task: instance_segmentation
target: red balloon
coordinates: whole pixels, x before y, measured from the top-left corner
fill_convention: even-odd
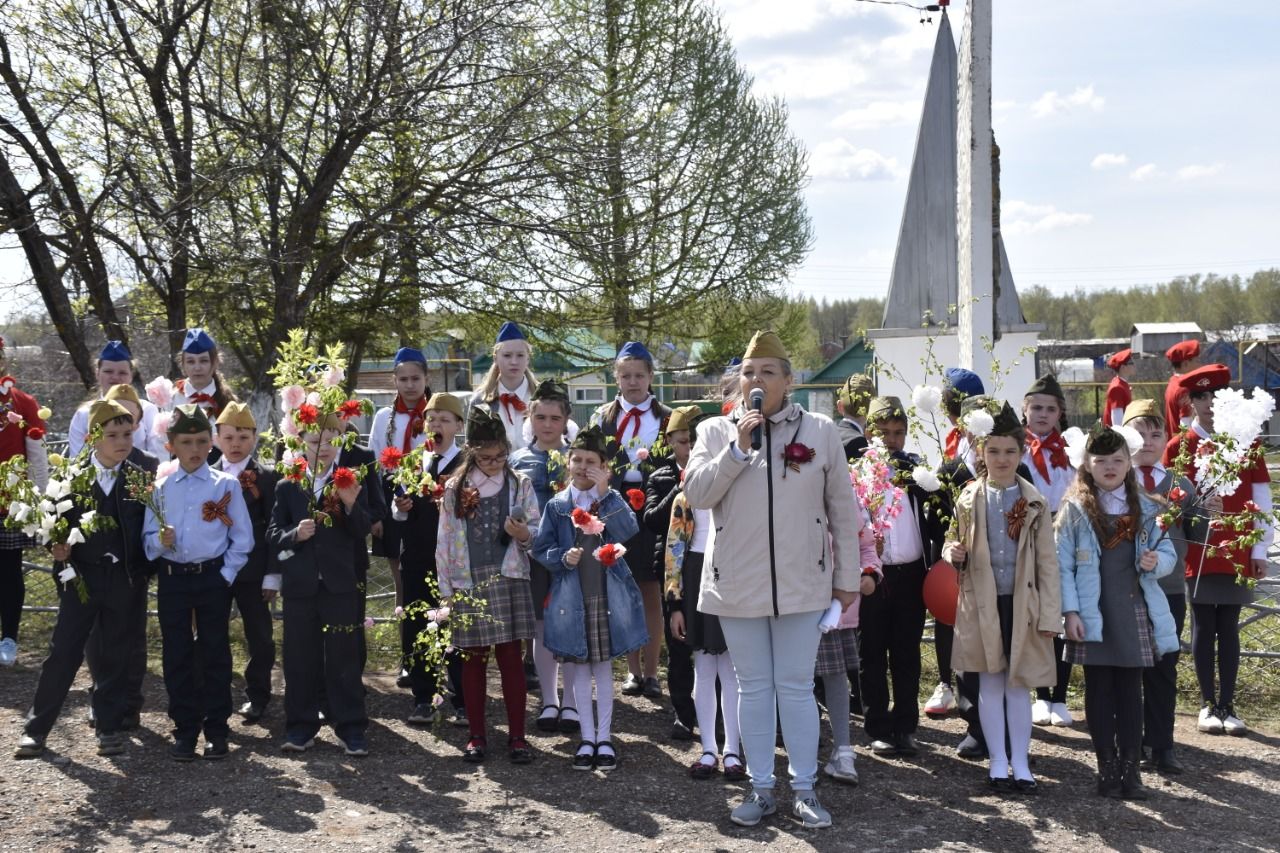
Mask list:
[[[954,566],[945,560],[939,560],[928,571],[923,587],[923,596],[926,606],[938,622],[948,625],[954,625],[957,611],[959,591],[958,574]]]

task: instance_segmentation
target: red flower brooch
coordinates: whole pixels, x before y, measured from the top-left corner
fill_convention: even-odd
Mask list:
[[[816,454],[815,450],[799,442],[793,442],[784,446],[783,451],[783,457],[787,468],[799,472],[800,466],[813,460]]]
[[[633,510],[639,511],[644,507],[645,501],[645,493],[639,489],[633,488],[626,491],[626,496]]]

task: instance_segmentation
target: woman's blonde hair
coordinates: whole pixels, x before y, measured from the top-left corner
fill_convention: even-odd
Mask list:
[[[500,369],[498,365],[498,357],[500,349],[507,343],[517,342],[524,343],[529,352],[531,362],[533,351],[532,345],[525,338],[517,341],[506,341],[495,344],[492,349],[493,362],[484,379],[475,391],[476,399],[487,402],[497,399],[499,382]],[[530,367],[526,367],[525,376],[531,393],[539,382]]]

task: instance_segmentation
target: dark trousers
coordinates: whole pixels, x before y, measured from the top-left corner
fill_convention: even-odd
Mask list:
[[[128,642],[125,689],[126,703],[126,714],[140,714],[144,703],[143,686],[148,660],[146,609],[148,578],[134,578],[133,583],[138,586],[143,615],[131,625],[131,633]],[[103,632],[95,625],[84,649],[84,655],[92,681],[90,692],[95,692],[103,671],[103,662],[109,657],[116,656],[117,647],[104,640]]]
[[[322,580],[315,596],[285,596],[283,605],[284,629],[282,661],[286,687],[285,696],[286,733],[310,739],[319,729],[322,689],[326,705],[326,719],[340,738],[364,733],[368,724],[362,679],[361,650],[363,595],[359,591],[336,593],[326,589]]]
[[[441,692],[438,667],[428,665],[423,656],[415,652],[417,637],[427,629],[428,621],[421,608],[437,608],[440,603],[436,587],[428,579],[426,566],[411,564],[406,561],[401,564],[402,591],[407,615],[401,623],[401,639],[404,669],[408,671],[415,704],[431,704],[436,694]],[[456,709],[463,709],[462,673],[463,665],[461,654],[456,651],[445,654],[445,661],[451,704]]]
[[[1166,750],[1174,747],[1174,727],[1177,693],[1177,667],[1181,652],[1172,652],[1157,659],[1154,666],[1143,670],[1144,731],[1142,744],[1154,750]],[[1178,594],[1167,597],[1178,635],[1182,634],[1186,613],[1186,595]]]
[[[140,579],[130,580],[122,568],[94,566],[77,566],[88,588],[90,600],[83,604],[74,585],[68,584],[60,591],[58,615],[50,643],[49,654],[43,664],[25,729],[27,735],[46,737],[56,720],[82,662],[91,632],[96,632],[107,647],[124,648],[128,646],[139,622],[145,624],[145,583]],[[112,733],[119,730],[128,705],[128,655],[105,655],[100,663],[97,687],[91,696],[99,733]]]
[[[670,633],[670,607],[664,596],[663,605],[663,623],[668,656],[668,688],[676,718],[680,722],[691,731],[696,727],[696,712],[693,700],[694,674],[692,659],[692,649],[687,643],[677,639]]]
[[[957,690],[957,711],[967,724],[967,734],[975,739],[982,748],[986,749],[986,742],[982,727],[978,709],[979,695],[979,677],[977,673],[958,673],[955,678]]]
[[[1054,656],[1056,663],[1056,683],[1052,688],[1042,687],[1035,688],[1037,699],[1065,705],[1072,667],[1071,663],[1063,660],[1065,640],[1060,636],[1053,637]]]
[[[163,644],[163,675],[169,699],[168,713],[174,724],[174,737],[179,740],[194,740],[202,730],[208,739],[225,738],[229,730],[227,722],[232,710],[231,687],[232,665],[228,625],[231,589],[219,571],[207,570],[198,574],[169,575],[162,568],[158,580],[158,612]],[[195,635],[191,632],[194,614]]]
[[[934,634],[935,644],[935,653],[940,683],[953,687],[953,675],[951,664],[954,640],[954,627],[935,620]]]
[[[1240,659],[1239,621],[1242,609],[1241,605],[1192,604],[1192,652],[1196,675],[1203,702],[1212,705],[1228,706],[1233,704]],[[1215,692],[1215,661],[1217,665],[1218,684]]]
[[[884,580],[874,594],[861,598],[859,617],[861,695],[864,709],[866,731],[872,739],[881,740],[894,736],[914,733],[918,727],[921,667],[920,648],[924,629],[925,609],[922,593],[925,570],[923,559],[913,563],[883,566]],[[892,680],[893,707],[890,711],[890,676]]]
[[[0,549],[0,638],[7,638],[17,640],[25,597],[25,578],[22,563],[23,550],[19,548],[15,549]]]
[[[232,597],[240,616],[248,652],[248,661],[244,670],[245,694],[248,700],[256,705],[265,706],[270,702],[272,690],[271,675],[275,663],[276,649],[273,637],[273,619],[270,607],[263,599],[260,578],[252,581],[237,581],[231,587]]]
[[[1092,666],[1087,664],[1083,666],[1085,679],[1085,708],[1087,725],[1096,753],[1105,755],[1117,750],[1121,754],[1139,751],[1141,745],[1143,713],[1142,700],[1142,669],[1137,667]]]

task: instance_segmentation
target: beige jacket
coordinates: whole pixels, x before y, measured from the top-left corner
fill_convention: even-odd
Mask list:
[[[712,510],[714,538],[706,551],[698,609],[719,616],[755,617],[825,610],[831,602],[833,588],[856,592],[860,577],[858,534],[861,523],[839,434],[830,418],[805,412],[799,405],[789,404],[771,418],[762,449],[740,460],[732,447],[738,438],[736,416],[716,417],[698,424],[698,438],[685,471],[684,494],[692,507]],[[816,451],[812,459],[789,471],[783,457],[783,448],[796,441]],[[772,477],[765,462],[770,457]]]
[[[1059,572],[1051,517],[1045,500],[1031,483],[1019,478],[1018,483],[1027,502],[1026,518],[1018,540],[1013,605],[1013,624],[1010,660],[1005,659],[987,536],[985,497],[985,476],[968,484],[957,504],[957,536],[968,552],[966,567],[960,574],[960,588],[952,660],[953,670],[963,672],[1007,672],[1011,685],[1029,688],[1053,685],[1056,681],[1056,667],[1052,638],[1040,636],[1039,631],[1060,633],[1062,624]]]

